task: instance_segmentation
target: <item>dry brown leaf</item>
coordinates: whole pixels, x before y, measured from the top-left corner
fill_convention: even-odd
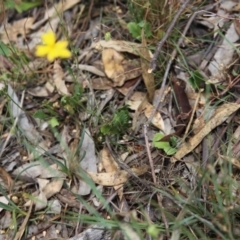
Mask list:
[[[48,199],[53,196],[57,193],[59,193],[62,187],[63,183],[63,179],[59,179],[61,178],[57,179],[54,179],[43,188],[42,191],[43,193],[46,197]]]
[[[70,95],[68,90],[65,84],[65,83],[64,79],[63,81],[64,75],[63,71],[59,63],[57,62],[59,61],[55,61],[54,64],[54,73],[53,77],[54,83],[56,87],[59,94],[62,95]]]
[[[1,40],[6,44],[12,42],[17,42],[17,40],[20,35],[24,38],[26,37],[26,35],[29,31],[35,19],[33,17],[30,17],[22,19],[16,21],[11,25],[7,25],[3,33],[2,32]]]
[[[87,172],[94,182],[100,185],[105,186],[116,186],[122,184],[126,182],[130,176],[125,170],[119,170],[119,171],[107,173],[99,173]],[[138,176],[143,174],[147,171],[148,167],[147,165],[143,165],[143,166],[136,168],[131,168],[131,171],[137,175],[139,175]]]
[[[11,190],[13,186],[13,182],[14,182],[13,180],[7,171],[1,167],[0,168],[0,177],[6,185],[9,191],[11,191]]]
[[[125,80],[125,78],[123,64],[124,57],[115,50],[110,48],[108,49],[104,49],[102,52],[102,59],[104,67],[105,74],[106,74],[108,78],[109,78],[114,82],[114,86],[121,86],[124,84]]]
[[[141,109],[144,113],[147,118],[150,118],[152,112],[154,108],[149,102],[145,101],[143,100],[146,98],[146,94],[142,92],[134,92],[130,99],[125,103],[128,104],[130,109],[135,110],[140,110],[139,107],[141,104]],[[165,127],[164,122],[162,118],[160,113],[157,111],[154,116],[152,120],[152,124],[156,127],[164,132],[165,132]],[[128,89],[124,88],[118,88],[118,91],[122,93],[122,94],[126,96],[128,92]],[[142,102],[144,101],[144,103]]]
[[[135,43],[131,42],[114,40],[107,41],[103,40],[102,40],[98,42],[93,44],[93,48],[94,48],[100,51],[101,50],[108,48],[111,48],[117,51],[118,52],[127,52],[135,55],[140,56],[140,52],[141,48],[143,48],[142,44]],[[152,55],[150,51],[149,52],[149,53],[152,58]]]
[[[240,104],[236,103],[227,103],[217,108],[214,114],[203,127],[200,131],[187,142],[182,145],[182,146],[172,158],[172,162],[179,160],[192,151],[196,148],[203,139],[206,136],[216,127],[218,126],[226,120],[229,116],[240,108]],[[204,116],[201,117],[204,118]]]
[[[43,85],[43,87],[39,86],[36,87],[28,90],[28,93],[32,95],[32,96],[43,97],[48,97],[50,95],[50,91],[49,93]]]
[[[152,103],[154,95],[155,89],[155,83],[153,74],[148,72],[149,64],[149,63],[151,59],[148,48],[147,47],[146,39],[142,38],[143,46],[140,50],[141,58],[141,62],[142,74],[145,85],[147,89],[148,95],[148,101]]]
[[[106,147],[104,147],[101,152],[101,161],[105,170],[107,171],[105,172],[113,172],[117,171],[118,167],[118,164],[116,163]]]
[[[101,152],[101,160],[102,164],[105,169],[107,173],[116,172],[117,172],[118,168],[118,164],[116,163],[106,147],[104,147]],[[121,185],[114,186],[114,188],[117,192],[120,200],[122,199],[123,195],[123,184],[119,184]]]
[[[237,3],[237,6],[236,4],[232,10],[236,12],[236,11],[240,11],[240,3]]]
[[[91,81],[91,85],[93,89],[100,90],[108,90],[112,88],[113,88],[113,82],[111,81],[107,78],[96,78],[89,80]]]

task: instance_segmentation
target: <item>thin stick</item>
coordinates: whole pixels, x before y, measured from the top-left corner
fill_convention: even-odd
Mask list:
[[[175,58],[177,54],[177,49],[175,48],[172,53],[169,61],[167,65],[163,79],[160,90],[156,103],[156,105],[153,110],[149,119],[148,120],[148,125],[152,120],[152,119],[156,112],[159,106],[162,99],[162,97],[164,89],[169,73],[172,63]],[[181,37],[178,41],[177,46],[178,47],[182,44],[185,36],[192,22],[196,16],[199,12],[195,12],[191,17],[188,22],[183,32]]]
[[[147,124],[149,124],[152,120],[159,106],[162,99],[164,89],[169,73],[172,63],[175,58],[177,54],[177,49],[175,48],[172,53],[169,61],[167,65],[163,79],[158,97],[156,101],[156,106],[155,104],[154,109],[151,114],[151,115],[148,120]],[[198,11],[192,14],[192,15],[189,19],[180,39],[178,40],[176,48],[177,47],[178,47],[182,44],[188,30],[191,24],[195,18],[200,12],[204,12],[211,9],[224,0],[222,0],[212,5],[210,5],[206,8]]]
[[[163,45],[169,36],[175,25],[180,15],[186,7],[190,0],[186,0],[179,9],[170,25],[167,30],[166,33],[162,39],[158,44],[157,48],[151,61],[149,65],[149,67],[148,72],[150,73],[156,69],[158,56],[159,56],[161,49]]]
[[[155,176],[154,166],[150,150],[149,145],[149,143],[147,133],[147,126],[145,123],[143,127],[144,129],[144,135],[146,148],[150,165],[153,181],[155,185],[157,185],[156,174]],[[157,194],[158,204],[159,204],[162,217],[166,230],[166,233],[168,237],[170,236],[169,233],[169,228],[166,216],[165,215],[163,209],[162,200],[159,194],[159,193]]]
[[[191,116],[190,118],[187,126],[183,137],[182,140],[184,142],[187,135],[191,126],[191,124],[193,120],[194,115],[196,111],[199,100],[201,96],[201,94],[203,91],[202,89],[198,94],[193,108],[192,111]]]

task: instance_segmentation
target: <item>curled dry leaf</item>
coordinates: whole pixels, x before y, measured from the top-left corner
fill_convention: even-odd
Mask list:
[[[226,120],[231,114],[235,112],[240,108],[240,104],[236,103],[227,103],[217,108],[214,114],[197,134],[193,136],[190,140],[182,145],[182,146],[172,158],[172,162],[179,160],[189,153],[194,150],[203,139],[206,136],[216,127],[218,126]],[[200,117],[204,119],[205,116]]]
[[[141,71],[139,59],[128,60],[124,59],[123,55],[122,55],[115,50],[110,48],[109,48],[102,50],[102,60],[105,73],[109,79],[110,78],[113,82],[113,86],[121,86],[127,81],[135,78],[140,76],[142,71]]]
[[[116,186],[122,184],[126,182],[130,176],[129,173],[124,170],[120,170],[118,171],[106,173],[99,173],[87,172],[94,182],[100,185],[107,186]],[[137,175],[141,175],[147,172],[148,167],[147,165],[143,165],[143,166],[136,168],[131,168],[131,171]]]
[[[124,57],[114,49],[108,48],[109,49],[104,49],[102,52],[102,59],[104,66],[104,70],[108,78],[109,78],[114,82],[114,86],[122,86],[125,80],[124,73],[124,69],[122,63],[124,59]]]

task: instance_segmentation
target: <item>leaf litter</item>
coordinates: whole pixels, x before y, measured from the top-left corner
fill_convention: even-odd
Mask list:
[[[216,214],[224,212],[211,206],[222,206],[226,209],[237,209],[239,202],[239,97],[239,60],[238,56],[239,28],[239,4],[235,1],[214,1],[213,6],[203,4],[199,6],[197,1],[190,4],[175,27],[183,35],[179,36],[169,27],[173,21],[164,14],[154,22],[156,15],[152,10],[160,7],[177,15],[181,4],[173,1],[163,6],[155,6],[150,0],[144,19],[128,26],[139,26],[141,33],[135,36],[133,29],[127,30],[127,23],[133,22],[126,13],[126,5],[108,1],[100,7],[80,0],[51,2],[28,10],[27,15],[18,13],[15,19],[8,10],[0,28],[0,47],[5,51],[0,52],[0,118],[0,160],[1,202],[0,239],[8,237],[14,239],[49,239],[53,237],[60,239],[83,239],[88,235],[92,239],[110,239],[109,235],[117,235],[115,228],[130,238],[157,237],[180,237],[181,228],[168,229],[169,215],[178,215],[177,219],[192,217],[199,225],[203,224],[204,234],[212,238],[237,239],[239,235],[236,230],[238,220],[236,214],[228,212],[234,220],[230,224]],[[57,40],[65,39],[70,42],[71,58],[52,62],[34,56],[35,48],[40,42],[41,36],[50,30],[56,33]],[[158,69],[150,73],[148,67],[154,59],[155,48],[164,35],[168,39],[163,46],[157,62]],[[191,207],[184,212],[183,202],[190,205],[196,200],[192,195],[198,195],[203,212],[212,211],[217,216],[201,215]],[[129,12],[142,5],[129,1]],[[120,220],[118,226],[113,227],[110,223],[116,215]],[[17,211],[17,223],[15,232],[11,225]],[[132,222],[143,225],[138,232]],[[172,151],[165,151],[158,146],[169,146]],[[230,184],[233,190],[227,194],[224,190]],[[154,140],[160,133],[161,139],[154,146]],[[65,225],[57,224],[56,220],[61,217]],[[153,24],[164,19],[160,28]],[[113,17],[111,23],[107,21],[110,11]],[[193,226],[194,237],[200,236]],[[141,26],[152,26],[152,32]],[[173,202],[179,207],[167,208]],[[156,208],[156,203],[160,206],[167,214]],[[209,228],[205,221],[210,221],[213,227]],[[150,173],[149,164],[155,167]],[[199,12],[194,11],[196,7],[201,7]],[[36,226],[33,221],[41,223]],[[50,224],[43,226],[44,221]],[[164,229],[162,235],[158,231]]]

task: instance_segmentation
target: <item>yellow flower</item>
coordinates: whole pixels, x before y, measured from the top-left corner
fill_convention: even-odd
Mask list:
[[[70,58],[72,54],[71,53],[67,48],[68,44],[68,41],[60,41],[56,42],[56,37],[54,32],[50,31],[42,35],[42,41],[44,45],[38,45],[36,48],[36,50],[35,55],[39,57],[45,57],[45,55],[50,62],[54,61],[57,58]]]

